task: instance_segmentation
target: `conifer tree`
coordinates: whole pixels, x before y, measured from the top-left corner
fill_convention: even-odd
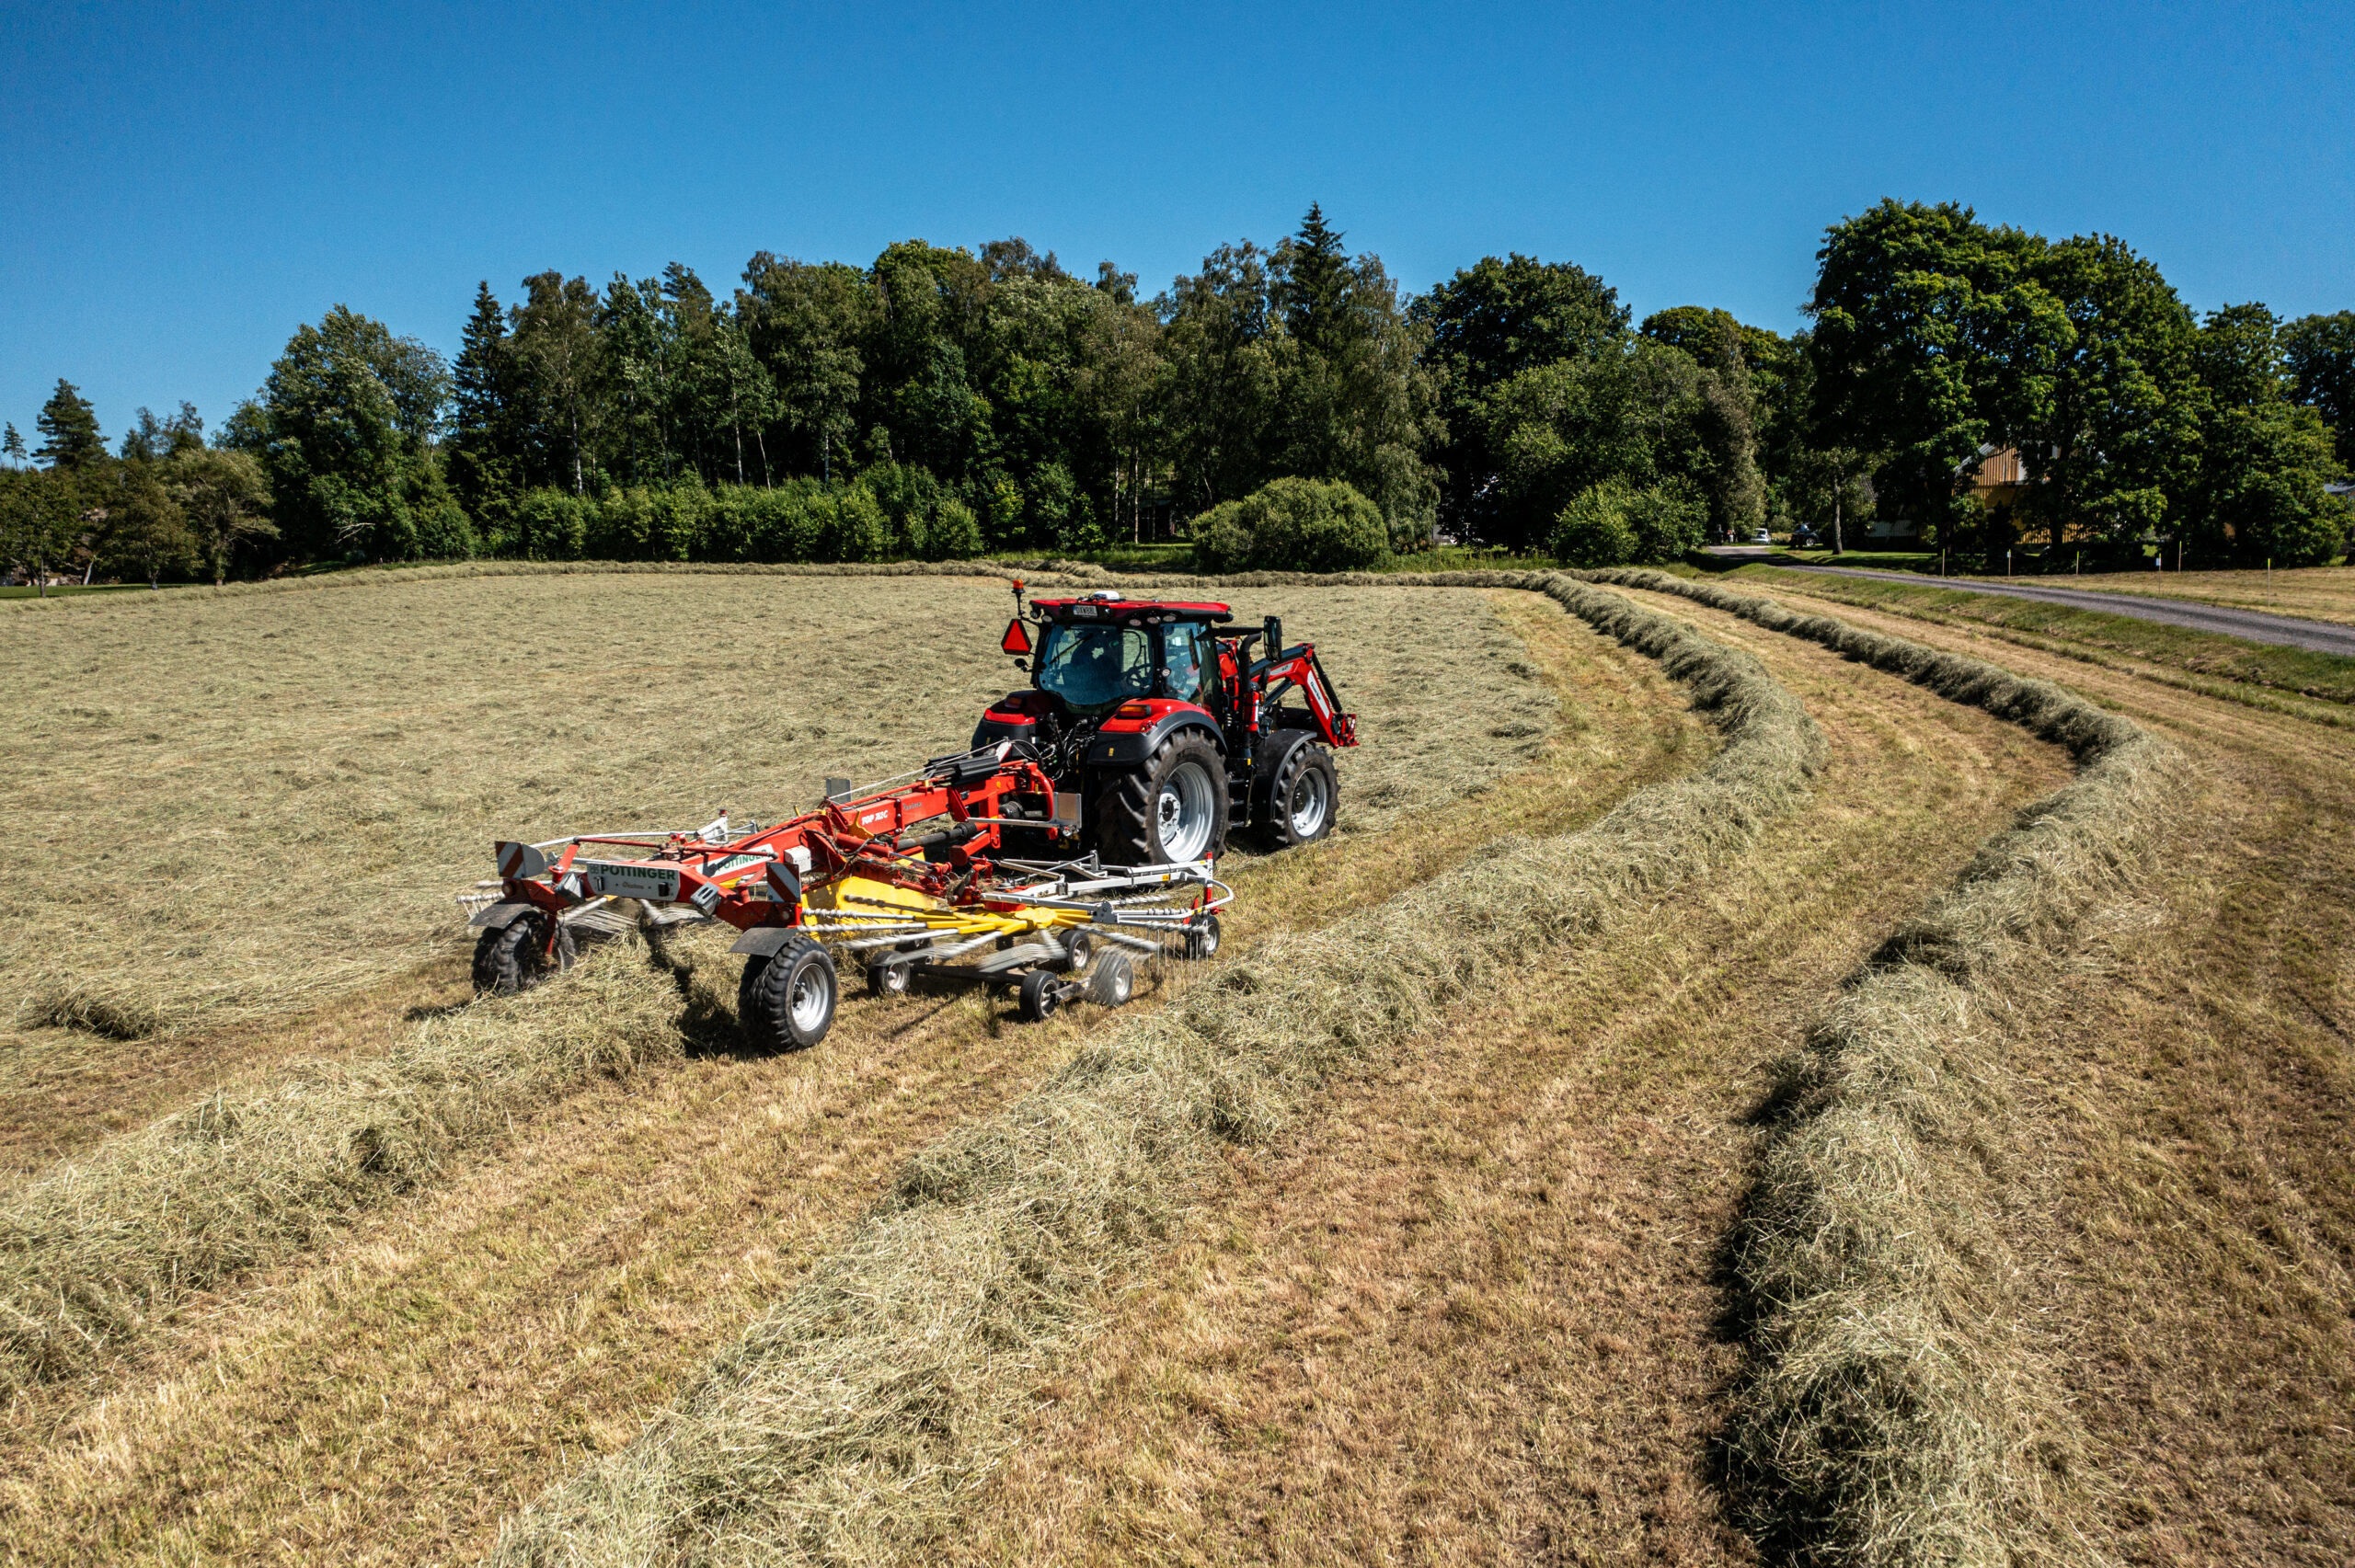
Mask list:
[[[1353,276],[1342,242],[1344,235],[1327,224],[1319,204],[1313,202],[1299,231],[1278,253],[1278,270],[1281,277],[1285,324],[1292,336],[1312,351],[1330,355],[1339,349],[1346,336],[1346,318],[1351,301]]]
[[[81,468],[105,459],[105,447],[95,411],[75,386],[61,378],[37,419],[37,427],[45,440],[34,456],[51,467]]]

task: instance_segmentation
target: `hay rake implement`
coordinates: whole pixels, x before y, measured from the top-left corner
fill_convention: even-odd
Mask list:
[[[1025,1019],[1040,1019],[1074,999],[1118,1007],[1133,994],[1133,956],[1207,957],[1219,944],[1218,912],[1233,897],[1208,858],[1175,864],[1103,866],[1094,854],[1070,859],[1011,858],[1001,853],[1008,825],[1030,830],[1025,843],[1067,840],[1076,804],[1013,743],[934,760],[913,773],[858,791],[834,780],[819,807],[772,826],[731,826],[726,812],[700,830],[601,832],[495,846],[499,876],[459,898],[479,933],[473,971],[478,990],[505,992],[525,989],[570,964],[581,936],[612,933],[634,925],[632,904],[655,924],[718,920],[741,931],[732,950],[746,956],[738,1008],[749,1041],[761,1049],[814,1046],[831,1028],[845,961],[864,968],[870,992],[899,996],[915,984],[977,985],[1013,990]]]

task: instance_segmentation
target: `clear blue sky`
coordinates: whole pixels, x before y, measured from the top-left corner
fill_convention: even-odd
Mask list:
[[[1274,6],[571,6],[7,4],[0,30],[0,414],[25,430],[57,376],[81,384],[112,441],[137,407],[192,399],[213,425],[256,387],[292,329],[341,302],[451,352],[478,278],[511,299],[526,272],[649,275],[677,258],[724,291],[753,250],[863,263],[899,238],[967,245],[1017,233],[1082,272],[1109,257],[1156,291],[1222,240],[1279,238],[1312,200],[1411,288],[1511,248],[1597,270],[1638,311],[1703,303],[1782,331],[1798,326],[1821,227],[1884,196],[1968,201],[1984,217],[2052,234],[2111,231],[2152,257],[2196,309],[2258,298],[2288,315],[2355,304],[2355,6],[1611,7],[1379,4],[1296,11]]]

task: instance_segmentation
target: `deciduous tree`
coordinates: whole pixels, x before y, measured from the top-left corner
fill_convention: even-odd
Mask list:
[[[163,467],[163,480],[178,503],[203,564],[210,568],[216,588],[224,581],[239,547],[247,541],[275,538],[279,532],[269,517],[270,497],[262,466],[249,452],[229,449],[200,448],[175,454]]]
[[[1456,273],[1414,302],[1409,314],[1430,333],[1424,357],[1439,376],[1440,411],[1448,438],[1439,458],[1444,473],[1442,509],[1448,527],[1497,543],[1525,543],[1525,519],[1500,532],[1499,454],[1485,418],[1486,399],[1494,388],[1520,373],[1545,365],[1607,357],[1620,352],[1627,337],[1629,311],[1601,279],[1568,262],[1545,263],[1516,252],[1500,260],[1492,255]]]
[[[2295,401],[2313,407],[2335,432],[2338,456],[2342,464],[2355,469],[2355,311],[2340,311],[2333,314],[2307,315],[2282,328],[2281,339]]]

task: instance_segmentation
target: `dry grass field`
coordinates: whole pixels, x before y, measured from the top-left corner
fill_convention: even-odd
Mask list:
[[[996,579],[567,575],[461,578],[263,594],[136,596],[1,606],[0,830],[24,848],[0,909],[16,937],[0,955],[0,1171],[24,1171],[273,1060],[381,1049],[385,1020],[462,997],[463,932],[451,896],[488,872],[491,839],[703,823],[722,807],[765,821],[807,807],[829,774],[871,780],[964,745],[982,706],[1023,679],[995,646],[1011,601]],[[1320,646],[1366,740],[1343,759],[1342,833],[1373,830],[1522,763],[1552,721],[1550,696],[1475,592],[1255,589],[1237,600],[1244,614],[1275,612]]]
[[[2071,778],[2070,756],[1993,715],[1685,598],[1625,595],[1752,658],[1810,714],[1828,748],[1809,801],[1713,874],[1632,901],[1607,934],[1485,979],[1442,1017],[1214,1155],[1162,1234],[1102,1285],[1074,1348],[1016,1367],[1017,1441],[905,1561],[1088,1562],[1742,1562],[1803,1560],[1816,1540],[1755,1536],[1725,1447],[1758,1359],[1734,1278],[1787,1057],[1840,989],[2028,807]],[[40,950],[0,961],[22,1003],[0,1059],[21,1192],[56,1178],[55,1159],[223,1085],[278,1083],[299,1055],[373,1060],[458,999],[448,900],[492,836],[790,808],[827,773],[867,774],[959,742],[977,704],[1007,684],[994,648],[1006,598],[989,581],[573,577],[390,583],[367,589],[0,608],[12,675],[6,805],[61,897],[7,896]],[[973,997],[854,1000],[819,1051],[748,1059],[713,1030],[620,1076],[593,1077],[276,1265],[222,1281],[71,1379],[18,1391],[0,1425],[0,1561],[29,1563],[478,1562],[507,1518],[627,1446],[749,1323],[822,1266],[919,1151],[997,1115],[1104,1036],[1089,1009],[1021,1027]],[[2131,647],[1861,602],[1834,585],[1745,570],[1729,586],[2063,685],[2174,741],[2194,766],[2158,862],[2139,886],[1988,987],[1989,1044],[2016,1092],[1982,1150],[2001,1183],[2006,1310],[2084,1440],[2067,1510],[2075,1562],[2194,1564],[2355,1562],[2355,743],[2338,710]],[[1226,595],[1315,639],[1369,737],[1343,776],[1350,832],[1309,853],[1235,860],[1240,903],[1219,966],[1151,971],[1132,1020],[1523,836],[1566,833],[1708,761],[1716,736],[1660,668],[1522,590],[1281,587]],[[694,933],[672,955],[706,991],[733,995],[733,960]],[[172,891],[131,909],[71,880],[90,864]]]
[[[2355,746],[2344,729],[2181,690],[2162,668],[2038,650],[1974,629],[1937,627],[1837,605],[1843,618],[2059,681],[2175,739],[2200,770],[2154,884],[2021,1010],[2019,1071],[2042,1088],[2037,1133],[2049,1151],[2051,1199],[2039,1222],[2040,1334],[2103,1473],[2101,1524],[2108,1545],[2127,1562],[2326,1564],[2355,1561]],[[1773,597],[1814,609],[1824,602],[1776,585]]]
[[[854,1001],[824,1050],[758,1063],[707,1052],[577,1096],[451,1187],[376,1223],[414,1228],[389,1249],[367,1222],[348,1248],[186,1310],[136,1373],[158,1379],[155,1402],[101,1399],[108,1375],[17,1402],[13,1497],[0,1536],[21,1542],[55,1526],[86,1561],[144,1548],[173,1554],[207,1541],[310,1540],[309,1505],[324,1509],[343,1555],[411,1556],[420,1539],[465,1539],[552,1478],[594,1433],[609,1443],[628,1432],[649,1396],[743,1317],[906,1150],[987,1105],[1087,1025],[1087,1014],[1041,1029],[1008,1029],[977,1001],[917,1000],[884,1009]],[[1241,858],[1235,874],[1247,895],[1229,930],[1239,953],[1271,928],[1315,925],[1461,858],[1496,831],[1574,819],[1684,758],[1696,730],[1650,667],[1518,597],[1420,590],[1269,590],[1255,597],[1319,640],[1368,734],[1343,788],[1377,795],[1349,833],[1311,856]],[[397,981],[346,999],[386,1034],[412,1003]],[[184,1448],[150,1431],[126,1444],[120,1423],[190,1421]],[[1493,783],[1525,773],[1549,732],[1568,737],[1517,792]],[[49,1488],[76,1465],[95,1465],[69,1508]],[[668,1294],[649,1315],[589,1302]],[[925,603],[926,585],[852,584]],[[1557,727],[1554,692],[1576,688],[1576,708]],[[58,1440],[95,1418],[106,1430],[87,1444]],[[570,1386],[595,1391],[550,1410],[539,1401]],[[519,1470],[511,1485],[486,1485],[512,1452]],[[1488,785],[1480,814],[1445,805]],[[773,1228],[787,1214],[808,1225],[798,1242]],[[349,1456],[339,1481],[319,1462],[322,1450]],[[976,605],[993,641],[999,600]],[[446,1323],[456,1343],[420,1331],[424,1321]],[[245,1070],[268,1080],[258,1050]],[[39,1453],[38,1479],[17,1470]]]

